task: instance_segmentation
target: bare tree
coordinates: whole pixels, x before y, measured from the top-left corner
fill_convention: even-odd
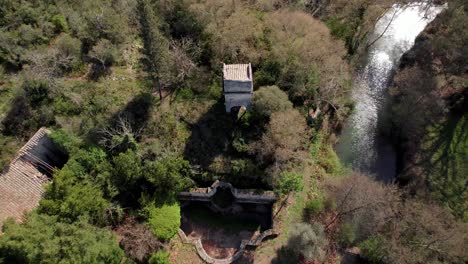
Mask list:
[[[103,136],[100,143],[110,150],[113,150],[118,147],[124,144],[128,143],[128,141],[134,141],[141,133],[143,127],[137,129],[133,128],[129,119],[125,116],[119,115],[116,122],[114,126],[106,127],[100,131]]]

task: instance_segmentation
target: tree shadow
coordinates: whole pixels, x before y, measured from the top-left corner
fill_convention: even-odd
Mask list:
[[[101,77],[108,76],[112,73],[111,67],[100,64],[92,63],[89,71],[87,75],[88,80],[94,81],[98,81]]]
[[[436,193],[439,199],[448,204],[452,209],[455,209],[457,215],[463,216],[464,206],[464,198],[468,187],[466,178],[468,158],[467,154],[468,140],[468,114],[452,115],[446,121],[436,125],[431,129],[423,146],[423,158],[421,162],[422,167],[428,177],[428,182],[430,190]]]
[[[286,246],[283,246],[276,250],[276,256],[272,259],[271,263],[274,264],[294,264],[301,263],[299,258],[298,258],[296,254]]]
[[[107,123],[107,128],[103,128],[103,127],[92,129],[89,133],[87,137],[88,142],[98,145],[102,140],[106,140],[111,135],[106,135],[103,131],[105,130],[118,131],[122,130],[122,121],[134,134],[134,135],[138,141],[139,132],[143,130],[150,118],[154,105],[154,96],[149,93],[142,93],[135,96],[131,101],[127,103],[125,107],[110,117]]]
[[[235,123],[232,117],[225,112],[224,104],[220,101],[217,101],[195,124],[188,124],[191,131],[191,135],[188,140],[184,152],[184,157],[192,163],[198,165],[203,169],[208,170],[215,158],[229,151],[231,140],[232,142],[232,132],[235,127]]]

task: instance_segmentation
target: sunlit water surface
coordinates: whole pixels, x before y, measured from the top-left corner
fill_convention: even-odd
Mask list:
[[[352,97],[356,103],[355,110],[346,123],[338,149],[340,158],[354,169],[374,176],[378,179],[387,182],[392,181],[396,173],[396,154],[391,144],[384,138],[378,136],[379,119],[382,118],[387,88],[402,55],[412,47],[417,36],[446,6],[434,6],[428,7],[422,4],[413,4],[408,6],[395,5],[378,21],[373,35],[369,39],[370,43],[384,33],[369,49],[367,62],[359,72],[354,84]]]

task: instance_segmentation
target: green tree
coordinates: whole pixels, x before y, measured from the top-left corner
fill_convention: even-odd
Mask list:
[[[383,246],[383,241],[384,241],[382,237],[378,235],[374,236],[373,236],[359,244],[360,249],[363,257],[372,264],[376,264],[383,263],[384,259],[387,254]]]
[[[181,218],[179,205],[177,203],[171,204],[166,204],[157,206],[153,203],[148,204],[144,210],[147,216],[148,220],[148,224],[154,235],[159,239],[164,241],[168,241],[177,234],[180,224],[180,218]]]
[[[109,205],[109,202],[103,198],[103,193],[100,188],[90,181],[90,177],[85,171],[83,167],[75,161],[67,162],[66,167],[54,174],[54,181],[47,187],[45,197],[40,202],[39,210],[50,215],[57,215],[61,219],[69,221],[75,221],[81,216],[88,216],[94,222],[102,222],[104,218],[105,210]]]
[[[263,117],[270,117],[272,113],[276,112],[285,111],[292,108],[292,103],[288,100],[288,95],[276,86],[268,86],[264,87],[260,87],[260,89],[254,92],[253,101],[253,109]]]
[[[89,224],[83,219],[71,224],[59,222],[57,216],[50,216],[33,213],[27,216],[23,224],[17,224],[12,221],[6,221],[2,227],[3,234],[0,238],[0,255],[5,263],[97,263],[113,263],[120,264],[124,256],[123,252],[119,247],[115,237],[107,230],[98,228]]]
[[[161,250],[153,254],[149,260],[148,264],[169,264],[169,253],[166,251]]]
[[[149,162],[145,164],[144,173],[144,177],[155,186],[157,198],[172,202],[176,199],[178,193],[191,186],[192,182],[190,179],[192,172],[189,162],[181,158],[168,157],[156,162]]]
[[[139,179],[141,179],[142,175],[142,163],[141,159],[135,151],[130,149],[125,152],[117,155],[119,156],[114,156],[112,160],[113,162],[113,175],[114,181],[120,190],[131,190]]]
[[[144,43],[144,52],[146,65],[149,76],[158,89],[160,98],[162,100],[162,86],[169,82],[169,67],[170,62],[169,41],[167,40],[159,29],[160,25],[159,19],[155,13],[154,7],[149,0],[138,0],[138,7],[140,18],[141,33]]]
[[[52,215],[58,215],[62,220],[73,221],[84,215],[89,217],[92,222],[99,223],[103,223],[106,209],[111,205],[104,197],[111,198],[115,196],[118,192],[111,178],[111,167],[106,157],[106,153],[97,148],[91,148],[88,150],[81,149],[71,155],[68,161],[61,170],[54,173],[52,183],[47,187],[45,197],[40,203],[39,211]]]

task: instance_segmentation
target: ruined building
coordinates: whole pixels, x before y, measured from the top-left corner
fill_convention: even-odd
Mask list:
[[[50,132],[45,128],[40,128],[18,152],[10,164],[0,175],[0,227],[6,218],[11,217],[18,221],[21,221],[25,213],[35,208],[38,204],[44,192],[45,185],[51,181],[52,174],[56,167],[60,167],[66,162],[66,157],[59,151],[50,138],[47,136]]]
[[[223,91],[225,100],[225,104],[226,112],[231,113],[231,111],[238,112],[240,108],[244,107],[248,110],[250,109],[252,96],[253,92],[253,83],[252,68],[250,63],[248,64],[223,64]]]

